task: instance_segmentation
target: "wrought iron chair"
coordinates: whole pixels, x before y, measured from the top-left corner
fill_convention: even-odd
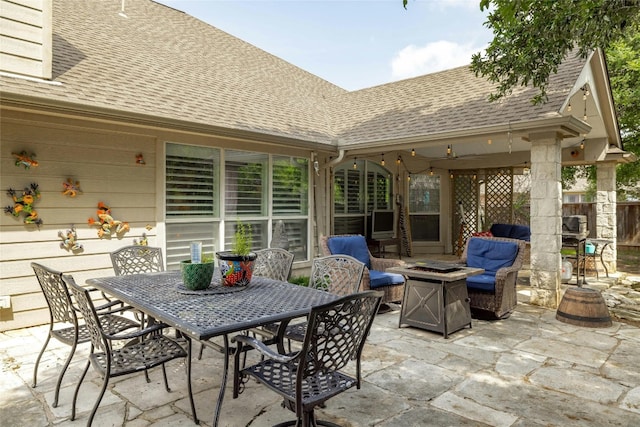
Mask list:
[[[123,247],[111,253],[110,255],[114,271],[116,275],[125,275],[164,271],[164,266],[162,253],[162,249],[158,247],[154,247],[135,245]]]
[[[326,291],[337,295],[344,296],[357,292],[364,273],[365,265],[353,257],[346,255],[332,255],[313,259],[309,287]],[[290,341],[302,342],[307,328],[307,321],[287,325],[284,334],[284,338],[289,340],[289,350],[291,352]],[[274,324],[270,324],[265,328],[275,334],[278,326]]]
[[[361,356],[365,341],[384,292],[376,291],[367,291],[343,297],[330,303],[312,308],[310,312],[307,330],[301,350],[295,353],[281,354],[275,351],[258,339],[245,335],[234,337],[237,344],[234,367],[233,398],[237,398],[242,391],[249,377],[253,377],[284,398],[284,406],[296,413],[296,419],[279,425],[314,426],[318,425],[333,426],[337,425],[326,421],[317,421],[314,412],[315,407],[320,405],[330,398],[354,386],[359,389],[361,384]],[[264,356],[264,360],[247,367],[241,367],[240,358],[245,346],[253,347]],[[345,374],[342,370],[352,360],[356,361],[355,377]]]
[[[278,248],[268,248],[255,251],[257,257],[254,266],[253,274],[259,276],[268,277],[277,280],[286,281],[289,279],[294,259],[294,254],[284,249]]]
[[[103,377],[103,385],[89,417],[87,426],[91,426],[95,415],[106,390],[110,378],[148,370],[159,365],[162,366],[165,389],[170,392],[166,374],[165,363],[178,358],[184,358],[187,369],[188,390],[194,423],[198,423],[193,397],[191,383],[191,340],[187,339],[187,351],[175,341],[162,334],[162,330],[166,325],[157,323],[145,328],[126,334],[113,334],[105,331],[102,318],[98,316],[94,305],[88,291],[84,288],[76,284],[72,277],[64,275],[63,277],[76,301],[77,309],[84,317],[92,344],[91,349],[87,363],[76,387],[73,398],[71,420],[75,420],[78,392],[91,364]]]
[[[54,395],[53,407],[57,407],[60,387],[66,371],[75,353],[77,345],[90,341],[89,333],[86,324],[79,324],[67,286],[62,278],[62,273],[34,262],[31,264],[43,293],[49,309],[50,319],[49,332],[42,348],[35,362],[32,387],[36,387],[39,363],[52,337],[72,348],[59,374]],[[137,322],[111,313],[122,311],[121,301],[113,301],[98,308],[104,328],[109,333],[115,333],[130,329],[140,327]]]

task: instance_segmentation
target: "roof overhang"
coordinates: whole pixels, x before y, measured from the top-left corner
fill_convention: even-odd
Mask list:
[[[250,130],[233,129],[187,121],[130,112],[62,101],[51,101],[38,97],[13,93],[2,93],[2,108],[9,110],[40,113],[58,117],[75,118],[97,122],[116,124],[124,124],[142,129],[160,129],[207,136],[213,136],[233,140],[239,140],[269,145],[285,146],[300,149],[337,154],[338,150],[334,144],[298,139],[285,136],[259,132]]]

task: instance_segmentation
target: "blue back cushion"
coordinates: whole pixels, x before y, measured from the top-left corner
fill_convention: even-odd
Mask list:
[[[490,232],[496,237],[504,237],[508,238],[510,234],[512,226],[509,224],[507,224],[496,223],[491,225]]]
[[[529,227],[525,225],[513,225],[509,236],[510,238],[528,241],[530,241],[530,227]]]
[[[479,238],[471,238],[469,242],[467,253],[467,263],[468,267],[484,268],[485,274],[494,276],[498,269],[513,265],[518,252],[518,246],[515,242],[495,241]]]
[[[332,237],[327,240],[327,245],[332,255],[343,254],[350,255],[366,265],[370,270],[371,266],[368,247],[364,236],[358,235],[346,236]]]

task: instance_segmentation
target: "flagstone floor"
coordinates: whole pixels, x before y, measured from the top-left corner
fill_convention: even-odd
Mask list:
[[[521,287],[518,307],[510,318],[498,321],[473,320],[472,328],[460,330],[446,339],[439,334],[408,327],[398,328],[399,310],[394,310],[377,316],[364,352],[362,369],[364,380],[360,390],[353,389],[328,401],[326,408],[317,411],[319,417],[346,426],[535,426],[640,426],[640,329],[630,324],[616,322],[609,328],[584,328],[556,321],[555,311],[527,304],[527,290]],[[64,381],[59,406],[52,409],[51,404],[57,373],[66,355],[67,347],[54,343],[43,358],[36,388],[31,387],[33,364],[47,332],[46,326],[0,333],[0,358],[2,365],[0,376],[0,422],[1,426],[84,426],[99,390],[100,379],[91,371],[81,390],[78,419],[69,421],[72,391],[86,360],[87,344],[79,349]],[[146,383],[143,374],[113,380],[98,411],[94,426],[193,426],[186,391],[184,362],[176,361],[167,366],[172,393],[164,390],[160,370],[150,371],[151,383]],[[290,419],[292,414],[281,407],[279,397],[252,381],[238,399],[232,399],[229,384],[222,409],[221,426],[269,426]],[[207,348],[202,360],[193,359],[196,406],[202,425],[210,426],[221,379],[222,356]]]

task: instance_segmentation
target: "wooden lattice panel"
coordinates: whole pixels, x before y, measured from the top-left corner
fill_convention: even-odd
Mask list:
[[[511,168],[501,168],[499,169],[489,169],[485,170],[485,201],[484,205],[485,219],[486,226],[489,227],[495,223],[513,223],[513,172]]]
[[[454,253],[460,255],[467,239],[473,233],[477,231],[479,194],[477,179],[477,172],[472,170],[461,170],[459,171],[453,171],[453,201],[452,212],[453,224],[452,241]]]

